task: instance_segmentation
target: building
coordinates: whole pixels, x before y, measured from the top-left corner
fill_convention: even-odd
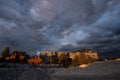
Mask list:
[[[61,55],[66,55],[68,53],[66,52],[57,52],[58,56],[59,59]]]
[[[99,60],[98,59],[98,53],[94,51],[90,51],[92,50],[86,52],[86,50],[84,53],[86,58],[92,57],[91,58],[95,61]]]
[[[55,52],[52,52],[42,51],[41,50],[40,55],[45,55],[50,57],[51,56],[55,55]]]
[[[38,64],[42,63],[42,59],[38,56],[34,55],[36,56],[34,56],[27,60],[28,64]]]
[[[58,60],[58,63],[62,60],[66,58],[71,58],[73,61],[77,56],[78,60],[78,61],[83,62],[81,61],[86,62],[93,62],[98,60],[98,56],[97,52],[90,50],[86,50],[88,49],[84,50],[79,50],[68,53],[69,52],[52,52],[42,51],[40,52],[40,56],[43,60],[43,63],[52,63],[54,59]]]
[[[57,53],[56,52],[52,52],[42,51],[40,52],[40,56],[43,60],[43,63],[51,63],[52,57],[53,56],[57,56]]]
[[[84,57],[84,59],[88,60],[86,59],[90,58],[94,61],[97,61],[98,59],[98,53],[94,51],[90,50],[86,50],[88,49],[84,50],[79,50],[71,52],[70,53],[70,57],[73,61],[75,58],[75,56],[80,57]]]
[[[73,60],[75,58],[76,52],[74,51],[75,52],[70,52],[69,54],[71,59]]]

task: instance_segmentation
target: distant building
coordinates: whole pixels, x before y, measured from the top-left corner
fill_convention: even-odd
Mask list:
[[[69,55],[70,53],[70,58],[73,59],[75,58],[76,52],[70,52]]]
[[[70,57],[72,60],[76,57],[74,56],[78,56],[78,57],[82,55],[80,54],[83,54],[85,58],[86,59],[91,58],[93,61],[97,61],[98,59],[98,53],[94,51],[90,50],[79,50],[71,52],[70,53]]]
[[[49,56],[55,55],[55,52],[50,52],[42,51],[41,50],[40,55],[45,55],[51,57]]]
[[[84,52],[86,58],[92,57],[91,58],[96,61],[98,60],[98,53],[90,50],[91,51]]]
[[[34,55],[36,56],[34,56],[27,60],[28,64],[38,64],[42,63],[42,59],[38,56]]]
[[[61,55],[66,55],[68,53],[66,52],[57,52],[58,56],[59,59]]]
[[[52,60],[53,62],[53,56],[57,58],[58,60],[58,64],[59,62],[60,61],[65,58],[67,57],[72,59],[73,60],[77,57],[75,56],[79,57],[79,62],[82,57],[82,61],[85,60],[83,61],[87,61],[91,62],[88,60],[97,61],[98,60],[98,56],[97,52],[90,50],[76,50],[78,51],[69,52],[71,53],[65,52],[52,52],[42,51],[40,52],[40,56],[43,60],[43,63],[51,63]]]
[[[56,52],[52,52],[42,51],[40,52],[40,56],[43,60],[43,63],[51,63],[51,62],[52,58],[51,60],[52,56],[57,55],[57,53]]]

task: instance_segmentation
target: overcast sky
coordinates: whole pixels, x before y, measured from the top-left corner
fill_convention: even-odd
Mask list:
[[[38,51],[44,50],[47,51],[72,51],[78,49],[91,49],[96,51],[103,55],[112,55],[120,52],[120,21],[120,0],[0,0],[0,50],[7,46],[10,46],[12,50],[21,50],[26,51],[30,54],[34,54]]]

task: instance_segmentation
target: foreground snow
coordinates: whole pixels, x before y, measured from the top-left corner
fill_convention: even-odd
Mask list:
[[[118,61],[108,61],[98,62],[86,65],[85,64],[78,67],[72,67],[67,69],[61,68],[53,68],[45,69],[30,67],[27,65],[21,65],[17,64],[17,67],[12,69],[7,68],[1,69],[0,70],[0,80],[51,80],[52,77],[52,80],[120,80],[120,76],[119,78],[120,72],[120,61],[116,60]],[[49,76],[50,74],[51,78]]]
[[[1,68],[0,71],[0,80],[51,80],[51,79],[46,72],[42,69],[33,68],[29,68],[29,66],[27,65],[20,65],[22,64],[19,65],[17,64],[16,68]]]
[[[67,80],[65,79],[72,80],[120,80],[120,76],[119,78],[120,72],[120,61],[105,61],[101,62],[98,62],[91,64],[88,65],[83,68],[83,65],[81,69],[81,67],[75,67],[67,69],[60,71],[57,72],[51,75],[53,78],[53,80],[55,79],[56,80]]]

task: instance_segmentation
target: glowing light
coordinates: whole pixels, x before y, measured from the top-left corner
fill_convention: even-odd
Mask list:
[[[83,64],[78,67],[83,68],[85,68],[89,66],[87,64]]]
[[[36,55],[40,55],[40,51],[37,51]]]

